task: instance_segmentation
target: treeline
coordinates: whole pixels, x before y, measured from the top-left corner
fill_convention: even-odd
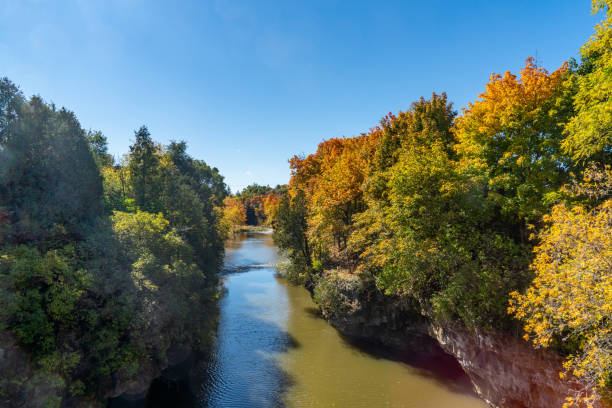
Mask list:
[[[99,132],[84,131],[73,113],[46,103],[39,97],[26,98],[7,78],[0,80],[0,350],[0,406],[55,406],[99,403],[109,396],[123,392],[143,392],[129,386],[156,376],[166,363],[166,353],[170,346],[204,347],[215,319],[216,273],[223,251],[222,205],[228,189],[217,169],[189,156],[184,142],[173,142],[166,146],[155,143],[144,125],[136,132],[129,152],[117,163],[107,152],[106,138]]]
[[[276,187],[265,186],[253,184],[246,187],[234,195],[225,199],[224,204],[224,213],[223,222],[226,230],[234,230],[244,225],[255,226],[261,226],[272,227],[281,196],[286,192],[286,186],[277,185]]]
[[[594,1],[594,12],[603,11],[606,17],[596,28],[596,32],[581,50],[581,62],[571,61],[550,74],[530,58],[518,77],[508,72],[491,77],[480,97],[458,115],[444,93],[414,102],[407,111],[386,115],[372,131],[353,138],[335,138],[322,142],[314,154],[290,159],[291,175],[288,194],[283,195],[276,216],[275,241],[292,259],[287,276],[312,288],[316,302],[329,313],[341,313],[351,309],[340,282],[347,273],[360,277],[362,291],[382,291],[387,295],[405,297],[424,315],[435,322],[457,321],[471,329],[515,332],[524,328],[525,337],[539,346],[552,346],[567,357],[566,371],[584,382],[587,390],[599,389],[601,395],[608,393],[612,384],[612,103],[612,1]],[[589,405],[599,396],[587,391],[568,400],[570,404]]]

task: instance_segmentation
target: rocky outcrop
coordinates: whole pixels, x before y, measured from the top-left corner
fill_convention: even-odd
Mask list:
[[[429,333],[436,339],[443,349],[456,358],[470,378],[479,396],[492,406],[510,408],[543,408],[562,407],[566,396],[571,395],[579,386],[574,380],[561,380],[559,373],[562,369],[562,359],[553,352],[542,349],[535,349],[527,342],[514,336],[497,333],[484,333],[476,331],[470,331],[458,325],[448,324],[444,325],[430,325]]]

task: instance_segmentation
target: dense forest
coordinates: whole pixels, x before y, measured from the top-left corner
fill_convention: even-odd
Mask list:
[[[130,391],[130,384],[139,381],[151,381],[166,364],[166,355],[170,346],[180,344],[195,350],[205,348],[215,323],[216,273],[223,251],[223,241],[229,226],[223,223],[223,202],[229,191],[217,169],[191,157],[184,142],[173,142],[166,146],[155,143],[144,125],[135,132],[129,153],[116,161],[108,154],[106,139],[100,132],[84,131],[73,113],[44,102],[38,95],[27,99],[7,78],[0,80],[0,352],[8,366],[0,366],[0,406],[7,406],[73,406],[96,406],[110,396]]]
[[[275,241],[292,259],[286,276],[310,288],[324,314],[351,313],[351,303],[346,294],[347,276],[359,278],[359,290],[365,293],[382,292],[387,296],[400,296],[431,321],[459,323],[470,330],[508,333],[528,339],[537,347],[551,347],[566,358],[564,376],[577,378],[585,387],[567,398],[567,405],[590,406],[599,398],[609,396],[612,383],[612,98],[612,3],[608,0],[593,1],[594,12],[605,16],[581,51],[581,61],[572,61],[549,73],[530,58],[519,74],[492,75],[478,99],[457,114],[444,92],[415,102],[404,112],[386,115],[374,129],[353,138],[333,138],[320,143],[315,153],[290,159],[291,181],[275,212]]]
[[[259,226],[272,227],[280,201],[280,197],[286,193],[286,186],[277,185],[276,187],[264,186],[255,183],[248,186],[242,190],[231,196],[226,197],[224,202],[222,223],[225,227],[225,231],[236,231],[245,226]]]

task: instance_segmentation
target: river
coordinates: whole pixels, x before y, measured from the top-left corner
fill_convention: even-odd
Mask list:
[[[345,339],[332,327],[318,315],[309,294],[305,289],[288,285],[283,279],[276,277],[273,265],[279,258],[270,233],[248,232],[229,244],[226,252],[224,285],[225,293],[220,303],[220,321],[211,359],[208,363],[196,406],[205,407],[359,407],[470,408],[485,407],[484,403],[474,396],[464,375],[456,373],[442,377],[432,374],[432,370],[424,370],[410,366],[394,356],[372,347],[356,346]]]

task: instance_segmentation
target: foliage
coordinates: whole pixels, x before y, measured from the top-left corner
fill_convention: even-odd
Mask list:
[[[307,206],[305,195],[302,191],[298,190],[291,194],[286,194],[282,196],[278,209],[276,219],[276,226],[273,237],[276,245],[287,253],[291,263],[288,273],[294,282],[299,282],[304,283],[310,280],[312,269],[312,262],[310,246],[306,236],[307,228]]]
[[[509,311],[525,322],[525,339],[531,339],[536,346],[548,348],[553,342],[570,341],[578,345],[576,351],[570,355],[565,364],[567,370],[586,384],[587,394],[570,400],[591,406],[596,395],[587,392],[597,387],[601,389],[611,385],[612,377],[612,261],[612,200],[608,189],[601,192],[605,201],[590,210],[580,205],[569,208],[564,204],[555,205],[550,215],[545,217],[546,226],[539,234],[540,243],[534,250],[536,256],[531,266],[537,276],[524,294],[513,291]],[[592,190],[591,182],[593,175],[588,173],[585,181],[578,190]],[[611,184],[612,172],[609,168],[603,174],[605,181],[602,185]]]
[[[246,209],[241,201],[233,198],[227,197],[224,201],[222,211],[222,215],[220,225],[224,235],[228,236],[236,230],[240,226],[246,224]]]
[[[278,194],[271,193],[264,196],[263,201],[263,211],[265,219],[265,224],[269,226],[274,226],[280,204],[280,195]]]
[[[111,166],[114,160],[112,156],[108,153],[107,139],[101,131],[91,131],[91,130],[86,133],[85,137],[89,145],[91,152],[98,167],[102,168],[106,166]]]
[[[566,128],[567,136],[563,142],[563,149],[577,161],[593,160],[608,164],[612,164],[612,17],[612,2],[608,0],[593,0],[593,13],[604,11],[605,17],[595,28],[596,32],[588,42],[581,49],[582,62],[570,80],[569,86],[577,88],[573,101],[576,113],[567,124]]]
[[[72,239],[78,239],[82,234],[82,223],[91,223],[101,208],[102,185],[100,176],[79,123],[73,113],[64,109],[58,110],[46,104],[37,96],[26,102],[12,104],[12,118],[2,130],[2,148],[0,152],[0,205],[11,215],[7,233],[9,240],[21,243],[48,242],[48,247],[62,247]]]
[[[130,147],[130,158],[128,166],[130,171],[131,181],[136,205],[145,210],[154,210],[158,208],[158,204],[155,199],[159,192],[157,189],[159,185],[157,178],[159,175],[159,158],[157,154],[157,148],[154,143],[146,126],[142,126],[139,130],[135,132],[135,141]]]
[[[0,78],[0,143],[3,143],[6,137],[5,132],[8,125],[17,118],[19,106],[23,103],[24,99],[23,95],[16,85],[11,82],[8,78]]]
[[[120,166],[105,166],[100,169],[103,180],[104,202],[105,212],[110,214],[114,210],[126,210],[135,211],[136,209],[134,199],[130,198],[131,194],[131,186],[129,183],[129,169],[125,166],[118,165]]]
[[[361,290],[362,284],[357,276],[344,273],[336,270],[337,271],[331,271],[320,277],[317,281],[313,291],[313,299],[320,308],[325,317],[341,316],[355,312],[359,307],[359,301],[355,298]]]
[[[81,297],[91,284],[91,277],[84,269],[79,269],[75,262],[76,255],[73,247],[68,246],[60,250],[52,250],[42,255],[38,250],[21,245],[10,249],[0,256],[0,285],[3,295],[0,300],[2,319],[8,321],[8,326],[17,336],[21,342],[31,348],[35,356],[41,356],[51,353],[55,348],[55,334],[59,331],[66,331],[76,324],[76,316],[75,309]]]
[[[274,218],[280,195],[284,194],[287,191],[285,186],[278,185],[274,188],[267,186],[261,186],[257,184],[253,184],[248,186],[234,196],[235,199],[240,201],[245,211],[245,219],[243,223],[250,225],[261,225],[270,226],[274,223]]]
[[[565,92],[564,81],[567,76],[567,69],[565,65],[550,74],[529,58],[519,78],[507,71],[503,76],[493,75],[486,87],[486,91],[480,95],[481,99],[469,105],[462,116],[456,120],[455,132],[458,142],[456,149],[461,158],[460,163],[463,171],[486,180],[488,185],[487,198],[500,207],[501,215],[508,217],[508,222],[535,222],[547,211],[551,195],[566,181],[571,162],[562,153],[560,144],[563,137],[563,125],[571,113],[571,102]],[[526,229],[522,228],[522,239],[525,239]]]
[[[229,191],[217,169],[188,156],[185,142],[173,142],[166,147],[154,143],[145,126],[138,131],[130,152],[117,164],[108,153],[106,137],[100,132],[84,132],[72,112],[46,104],[38,96],[26,100],[11,82],[3,78],[0,82],[0,327],[2,338],[15,338],[31,358],[31,366],[24,373],[0,372],[0,398],[15,404],[36,390],[34,405],[60,406],[75,398],[101,399],[118,383],[132,381],[142,370],[163,360],[170,345],[178,342],[198,348],[204,345],[215,321],[214,302],[216,298],[215,270],[223,253],[223,238],[220,234],[218,207]]]
[[[113,225],[113,229],[118,240],[123,245],[129,250],[128,254],[135,257],[142,256],[142,254],[152,253],[163,263],[170,263],[175,258],[188,259],[193,258],[190,249],[182,240],[175,229],[171,229],[169,223],[161,213],[155,214],[139,211],[133,213],[129,213],[116,211],[111,218]]]
[[[283,188],[282,186],[278,185],[274,188],[267,185],[263,186],[255,183],[246,187],[242,190],[237,193],[236,192],[236,196],[242,199],[249,198],[257,196],[262,196],[270,194],[277,194],[281,192]]]
[[[609,0],[594,0],[594,11],[606,11],[606,19],[596,28],[596,35],[583,47],[581,64],[571,62],[550,73],[529,58],[518,76],[508,73],[492,76],[484,92],[457,117],[444,93],[417,101],[406,111],[387,115],[367,133],[350,138],[333,138],[319,144],[314,154],[290,158],[291,177],[287,193],[281,197],[274,226],[276,243],[291,259],[288,276],[310,287],[323,310],[337,309],[337,313],[348,313],[333,271],[341,270],[352,279],[361,279],[365,291],[379,291],[419,304],[421,313],[431,321],[457,320],[469,328],[518,333],[520,322],[507,314],[510,298],[513,313],[525,321],[527,334],[541,346],[550,345],[570,356],[566,367],[585,382],[587,389],[610,387],[610,273],[610,180],[596,169],[610,162],[610,15]],[[569,179],[583,171],[583,183],[566,188]],[[380,293],[369,293],[366,297],[377,299]],[[538,242],[532,233],[541,228]]]
[[[153,303],[160,303],[155,312],[164,325],[156,330],[163,330],[175,340],[187,340],[194,333],[190,326],[206,317],[206,313],[193,313],[207,304],[207,296],[211,292],[204,279],[204,274],[194,262],[193,250],[179,235],[161,213],[154,214],[138,211],[134,213],[116,212],[112,217],[113,229],[120,244],[128,249],[127,255],[132,263],[131,276],[143,306]],[[165,337],[160,331],[159,338]],[[207,322],[199,322],[206,326]]]

